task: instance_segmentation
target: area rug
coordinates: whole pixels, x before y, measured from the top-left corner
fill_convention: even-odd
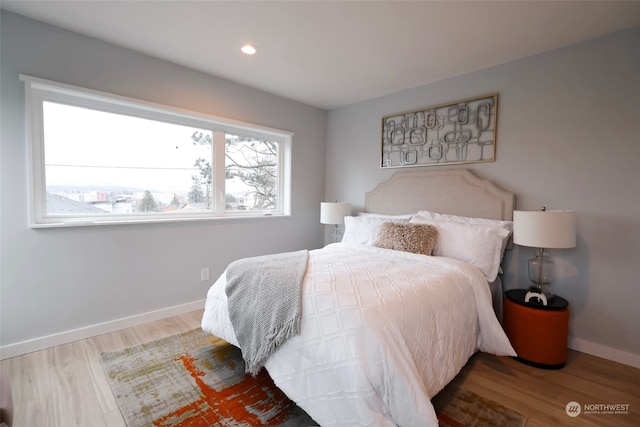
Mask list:
[[[494,401],[462,388],[450,385],[433,398],[432,402],[436,411],[440,427],[522,427],[526,425],[527,417]]]
[[[245,366],[239,349],[199,329],[190,331],[119,351],[101,354],[102,364],[119,407],[128,427],[305,427],[318,425],[300,408],[275,386],[265,369],[255,378],[245,374]],[[526,418],[504,406],[463,389],[449,387],[432,399],[441,427],[482,427],[486,426],[521,427],[526,423]]]
[[[305,427],[318,425],[300,408],[277,388],[264,369],[256,378],[244,374],[244,363],[239,349],[199,329],[187,332],[119,351],[101,354],[102,364],[121,411],[128,427],[252,427],[256,426],[285,427]]]

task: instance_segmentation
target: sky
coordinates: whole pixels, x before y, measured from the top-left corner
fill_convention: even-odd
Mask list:
[[[189,191],[192,183],[191,176],[200,174],[194,165],[197,158],[211,159],[211,145],[195,145],[190,137],[197,129],[192,127],[177,125],[49,102],[44,102],[46,186],[62,185],[130,187],[160,191],[185,193]]]

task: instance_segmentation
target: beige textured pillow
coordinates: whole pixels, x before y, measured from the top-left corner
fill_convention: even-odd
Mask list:
[[[435,226],[422,224],[385,222],[380,228],[374,246],[389,249],[427,255],[431,255],[436,243],[438,233]]]

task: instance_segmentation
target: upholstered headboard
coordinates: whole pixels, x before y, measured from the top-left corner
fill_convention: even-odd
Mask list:
[[[442,170],[417,170],[397,172],[389,179],[379,184],[371,191],[365,194],[365,211],[386,214],[409,214],[424,210],[456,215],[503,220],[512,220],[516,198],[514,194],[499,187],[491,181],[479,178],[466,169],[446,169]]]

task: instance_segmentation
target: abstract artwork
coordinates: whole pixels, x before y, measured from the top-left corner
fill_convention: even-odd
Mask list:
[[[381,168],[445,165],[479,162],[490,162],[495,160],[497,109],[497,93],[484,96],[382,117]]]

